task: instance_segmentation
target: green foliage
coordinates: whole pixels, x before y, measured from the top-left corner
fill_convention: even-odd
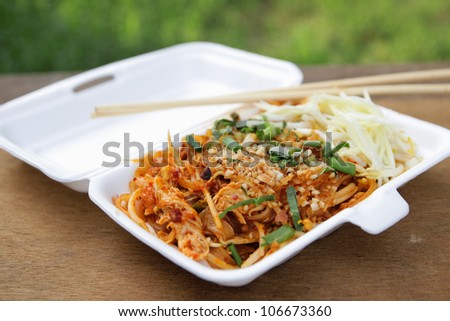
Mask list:
[[[113,0],[109,1],[55,0],[0,0],[0,72],[44,71],[61,70],[83,70],[178,43],[192,41],[212,41],[255,52],[292,61],[298,64],[408,62],[445,61],[450,57],[450,2],[446,0],[426,0],[392,1],[388,0],[366,1],[351,0],[347,1],[328,0],[316,1],[202,0]]]

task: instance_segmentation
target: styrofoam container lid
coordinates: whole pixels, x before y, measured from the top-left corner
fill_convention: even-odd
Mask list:
[[[204,97],[245,91],[288,86],[300,83],[304,79],[300,69],[294,64],[211,43],[187,43],[160,50],[103,66],[56,83],[4,104],[0,110],[0,146],[19,158],[37,168],[56,181],[62,182],[77,190],[87,192],[89,179],[108,169],[101,166],[106,157],[102,148],[106,142],[124,142],[124,133],[129,133],[130,140],[147,146],[149,142],[158,142],[166,139],[168,128],[173,132],[179,132],[220,114],[235,106],[218,106],[179,108],[170,110],[116,117],[97,119],[91,117],[94,106],[113,103],[154,101]],[[123,156],[124,150],[120,149],[116,151]]]

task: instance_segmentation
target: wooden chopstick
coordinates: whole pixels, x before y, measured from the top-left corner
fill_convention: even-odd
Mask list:
[[[315,94],[328,94],[335,95],[344,92],[349,95],[360,95],[367,91],[371,96],[382,95],[400,95],[423,94],[445,94],[450,93],[450,84],[402,84],[400,85],[362,86],[345,88],[309,89],[298,88],[287,91],[272,91],[253,93],[249,93],[245,96],[236,97],[232,96],[222,96],[200,99],[169,101],[163,101],[147,103],[121,104],[106,106],[100,106],[96,107],[93,117],[101,117],[155,111],[165,109],[180,107],[213,105],[254,102],[265,100],[289,100],[300,99]]]
[[[432,81],[444,79],[450,79],[450,68],[443,69],[407,72],[369,76],[317,82],[302,84],[297,86],[277,89],[248,92],[208,98],[187,100],[165,101],[161,101],[145,103],[132,103],[97,106],[92,116],[95,117],[101,117],[142,112],[186,106],[198,106],[237,103],[251,102],[263,100],[285,100],[301,98],[317,93],[337,94],[344,91],[350,95],[360,95],[365,88],[372,95],[395,94],[409,94],[413,93],[424,94],[437,94],[448,93],[448,84],[395,85],[365,86],[368,85],[389,84],[401,82]]]
[[[331,87],[347,87],[371,85],[379,85],[399,83],[408,83],[430,81],[435,81],[445,79],[450,79],[450,68],[446,68],[444,69],[439,69],[420,71],[405,72],[386,74],[358,77],[316,82],[302,84],[297,86],[307,89]],[[280,88],[279,91],[288,90],[290,88]]]

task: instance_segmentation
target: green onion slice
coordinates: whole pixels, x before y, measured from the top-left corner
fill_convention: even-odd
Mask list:
[[[296,192],[293,186],[289,186],[287,189],[287,197],[294,224],[294,226],[297,231],[301,231],[303,230],[303,226],[300,222],[300,218],[301,219],[299,210],[296,198]]]
[[[231,126],[231,127],[235,125],[235,122],[233,120],[225,119],[221,119],[214,122],[214,128],[219,128],[224,127]]]
[[[252,204],[256,206],[259,205],[264,202],[269,201],[275,201],[275,195],[266,195],[260,197],[247,199],[237,203],[225,209],[219,216],[221,219],[224,218],[227,213],[234,210],[239,207]]]
[[[294,236],[295,232],[295,231],[291,226],[287,225],[282,225],[281,227],[271,233],[267,235],[262,237],[262,238],[265,242],[261,245],[263,246],[267,246],[275,242],[279,243],[279,244],[284,242],[290,239]]]
[[[189,145],[196,151],[201,151],[202,149],[202,147],[200,143],[196,141],[195,142],[194,135],[192,134],[186,136],[186,140],[188,144]]]
[[[331,142],[328,142],[328,140],[325,144],[324,151],[323,150],[323,155],[326,159],[327,158],[329,157],[332,156],[331,151],[332,151]]]
[[[231,150],[235,152],[236,152],[240,149],[242,149],[242,146],[231,137],[227,136],[226,136],[222,138],[222,142],[226,147],[226,148]]]
[[[289,155],[291,156],[295,156],[295,153],[299,153],[303,150],[301,148],[293,147],[289,149]]]
[[[278,164],[281,169],[284,169],[286,167],[294,167],[299,165],[300,164],[296,161],[292,159],[281,159]]]
[[[243,121],[238,121],[236,124],[236,128],[238,129],[242,129],[248,127],[249,127],[247,123],[249,121],[245,120],[241,120]]]
[[[333,155],[338,152],[338,151],[344,147],[350,147],[348,143],[349,142],[343,141],[341,142],[331,150],[331,155]]]
[[[216,120],[213,126],[212,132],[214,136],[217,140],[222,136],[228,134],[232,132],[233,126],[235,126],[235,122],[231,120],[225,119]]]
[[[240,131],[244,133],[251,133],[255,132],[255,129],[251,127],[244,127],[240,128]]]
[[[281,146],[277,146],[270,148],[269,151],[270,156],[274,156],[282,158],[290,158],[291,154],[290,155],[290,151],[287,147]]]
[[[242,260],[234,244],[232,243],[228,246],[228,250],[232,253],[231,254],[236,263],[239,267],[241,266],[243,261]]]
[[[262,115],[262,116],[264,123],[260,124],[261,125],[256,125],[256,131],[257,137],[261,140],[267,141],[272,139],[276,136],[280,134],[281,134],[282,130],[281,128],[277,127],[271,123],[268,119],[266,115]]]
[[[308,141],[303,144],[303,147],[308,147],[321,148],[322,146],[322,144],[318,141]]]
[[[330,167],[336,170],[337,171],[354,176],[356,172],[356,168],[355,164],[348,162],[346,162],[339,158],[335,156],[334,156],[330,158]]]
[[[269,155],[271,156],[269,158],[271,162],[276,163],[280,162],[281,159],[282,161],[282,158],[276,155]]]

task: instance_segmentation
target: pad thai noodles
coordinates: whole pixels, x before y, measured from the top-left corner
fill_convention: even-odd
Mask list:
[[[376,189],[418,162],[413,142],[400,126],[386,118],[379,107],[367,97],[315,95],[299,102],[262,102],[255,104],[260,112],[249,119],[241,119],[240,114],[234,113],[229,118],[219,119],[206,132],[187,135],[179,149],[169,142],[167,151],[159,151],[147,156],[129,184],[130,192],[113,198],[115,205],[135,222],[167,243],[176,245],[183,254],[195,260],[205,260],[212,268],[231,269],[250,266],[308,232],[337,213],[364,200]]]

